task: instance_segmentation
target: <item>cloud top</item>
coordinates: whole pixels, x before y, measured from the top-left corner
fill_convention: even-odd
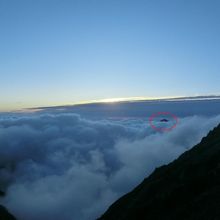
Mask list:
[[[30,116],[9,117],[5,116],[0,118],[0,188],[6,190],[7,195],[1,202],[6,205],[13,214],[23,220],[73,220],[77,219],[86,220],[94,219],[104,212],[107,207],[119,197],[130,190],[157,167],[171,161],[198,142],[208,131],[219,123],[220,116],[208,117],[193,116],[180,119],[178,127],[171,132],[165,133],[159,133],[152,130],[147,121],[139,119],[117,120],[104,119],[95,121],[82,118],[77,114],[45,114]]]

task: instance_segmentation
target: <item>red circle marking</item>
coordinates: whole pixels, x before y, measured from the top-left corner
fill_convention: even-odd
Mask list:
[[[170,131],[176,127],[178,122],[178,117],[175,115],[169,112],[158,112],[153,114],[149,117],[149,121],[150,125],[154,130],[162,132],[166,132]],[[153,119],[161,115],[165,115],[165,116],[169,115],[170,116],[175,120],[175,124],[170,127],[165,128],[161,128],[157,127],[153,124]]]

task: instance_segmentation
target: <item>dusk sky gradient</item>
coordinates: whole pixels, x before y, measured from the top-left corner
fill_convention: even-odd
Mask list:
[[[219,61],[220,53],[220,1],[214,0],[96,0],[0,0],[0,89],[0,110],[19,109],[19,108],[68,104],[85,100],[95,100],[108,98],[129,97],[154,97],[204,95],[219,94],[220,65]]]

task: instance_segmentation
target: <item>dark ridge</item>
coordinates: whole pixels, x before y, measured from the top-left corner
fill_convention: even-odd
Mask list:
[[[8,212],[6,208],[4,206],[0,205],[0,220],[16,220],[16,218]],[[5,192],[4,192],[0,190],[0,198],[5,196]]]
[[[161,119],[160,122],[168,122],[170,120],[166,119]]]
[[[6,208],[1,205],[0,206],[0,220],[16,220],[14,216],[9,213]]]
[[[0,190],[0,197],[1,197],[5,196],[5,192],[4,192]]]
[[[121,198],[111,205],[109,209],[98,220],[182,220],[220,220],[220,125],[213,130],[198,144],[195,147],[181,155],[178,159],[169,164],[156,169],[153,173],[132,191]]]

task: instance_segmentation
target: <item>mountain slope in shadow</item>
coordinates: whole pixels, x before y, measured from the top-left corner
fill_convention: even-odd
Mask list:
[[[155,171],[131,192],[127,194],[111,205],[109,209],[98,220],[183,220],[220,220],[220,125],[206,135],[200,143],[190,150],[181,155],[178,159],[169,164],[156,169]]]
[[[6,208],[0,204],[0,220],[16,220],[14,216],[8,212]],[[5,192],[4,192],[0,190],[0,198],[5,196]]]
[[[14,218],[15,217],[11,215],[6,209],[6,208],[1,205],[0,206],[0,220],[17,220]]]

